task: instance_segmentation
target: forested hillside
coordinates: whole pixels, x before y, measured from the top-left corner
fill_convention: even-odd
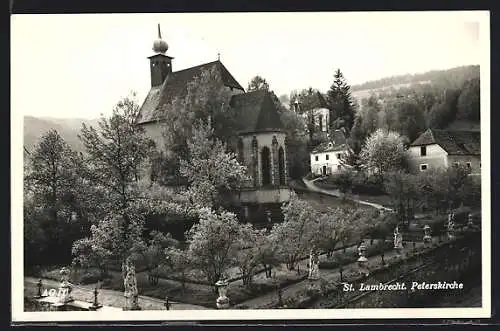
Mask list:
[[[423,73],[392,76],[351,86],[351,91],[353,92],[365,90],[370,90],[393,86],[397,88],[397,85],[405,85],[422,82],[430,82],[433,84],[451,87],[454,88],[459,88],[463,82],[469,79],[479,77],[479,65],[471,65],[469,66],[463,66],[445,70],[434,70]]]
[[[440,71],[432,71],[422,74],[390,77],[356,86],[353,86],[353,97],[359,105],[352,133],[360,137],[365,137],[379,128],[384,128],[396,131],[405,136],[410,142],[417,138],[426,128],[447,129],[478,129],[480,120],[480,91],[479,66],[469,66]],[[370,90],[360,90],[369,87],[374,88]],[[392,84],[397,84],[397,87],[385,85]]]

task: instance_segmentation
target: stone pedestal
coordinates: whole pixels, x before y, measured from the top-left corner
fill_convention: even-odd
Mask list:
[[[127,260],[124,267],[126,276],[125,275],[124,284],[125,292],[124,290],[125,304],[122,310],[140,310],[140,307],[138,303],[138,292],[136,278],[135,267],[131,261]]]
[[[60,271],[61,278],[61,282],[58,291],[58,301],[60,304],[64,304],[73,301],[73,299],[71,296],[72,286],[70,282],[69,281],[69,271],[67,268],[63,267]]]
[[[217,288],[219,296],[216,301],[216,305],[218,309],[225,309],[229,308],[230,304],[230,300],[227,296],[227,292],[228,282],[224,280],[220,280],[215,284]]]
[[[93,303],[90,309],[95,310],[102,307],[102,306],[98,301],[98,287],[96,286],[94,290],[94,296]]]

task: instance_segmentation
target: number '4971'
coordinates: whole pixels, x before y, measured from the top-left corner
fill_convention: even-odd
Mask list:
[[[43,296],[54,296],[52,297],[59,296],[66,296],[68,293],[68,289],[64,288],[61,288],[57,290],[55,289],[49,289],[51,290],[45,289],[42,295]]]

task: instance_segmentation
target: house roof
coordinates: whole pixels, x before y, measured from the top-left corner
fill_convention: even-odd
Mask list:
[[[440,146],[450,155],[481,155],[480,132],[476,131],[456,131],[442,130],[428,129],[417,138],[410,146],[422,146],[434,144],[438,144]]]
[[[182,98],[186,96],[188,83],[192,81],[197,77],[200,77],[203,71],[215,69],[221,74],[222,81],[225,86],[237,89],[244,91],[243,87],[239,84],[236,80],[219,60],[204,64],[178,71],[169,74],[162,85],[151,88],[140,110],[137,123],[139,124],[143,124],[157,120],[159,115],[157,110],[163,105],[172,103],[173,99],[177,97]]]
[[[271,95],[271,92],[264,90],[257,90],[251,92],[235,95],[231,99],[230,104],[235,112],[237,120],[237,128],[240,133],[260,132],[271,131],[279,131],[285,129]]]
[[[320,153],[329,152],[340,151],[348,149],[347,139],[344,131],[340,129],[336,129],[331,135],[331,139],[328,141],[322,143],[313,149],[311,153]]]

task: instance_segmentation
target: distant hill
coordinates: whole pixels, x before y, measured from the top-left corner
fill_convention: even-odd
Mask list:
[[[407,88],[413,85],[424,85],[428,84],[444,88],[449,88],[456,89],[461,87],[465,81],[475,78],[479,78],[480,74],[480,69],[479,65],[467,65],[445,70],[435,70],[422,73],[393,76],[383,78],[351,86],[351,93],[354,99],[360,104],[362,99],[367,98],[372,94],[378,94],[403,88]]]
[[[370,81],[360,84],[351,86],[351,91],[357,91],[387,88],[393,87],[398,89],[399,85],[409,85],[413,83],[429,82],[436,84],[445,84],[451,87],[460,87],[462,83],[468,79],[479,77],[480,71],[479,65],[468,65],[445,70],[434,70],[423,73],[400,75],[387,77],[376,80]]]
[[[30,151],[44,134],[52,129],[56,129],[63,139],[74,149],[78,151],[83,151],[83,146],[77,136],[79,133],[83,122],[87,125],[98,126],[98,119],[88,119],[70,118],[66,119],[45,117],[24,116],[24,147]]]

